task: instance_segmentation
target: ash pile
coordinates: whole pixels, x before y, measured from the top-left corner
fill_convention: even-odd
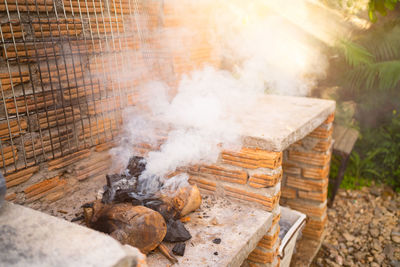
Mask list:
[[[152,175],[151,176],[143,175],[147,165],[142,157],[132,157],[124,174],[116,174],[106,175],[107,184],[104,188],[102,199],[83,206],[86,226],[108,234],[123,244],[127,244],[136,247],[146,254],[156,249],[160,250],[172,263],[178,262],[173,254],[183,256],[185,248],[185,241],[190,239],[191,235],[182,222],[187,220],[187,215],[201,206],[201,195],[196,185],[191,185],[187,182],[188,177],[185,173],[166,179]],[[171,252],[162,242],[172,242],[176,243]]]

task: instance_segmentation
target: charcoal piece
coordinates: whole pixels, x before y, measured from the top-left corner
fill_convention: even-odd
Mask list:
[[[126,177],[118,174],[107,174],[106,177],[107,186],[109,187],[113,187],[113,185],[122,179]]]
[[[124,175],[113,174],[111,175],[106,175],[107,184],[104,188],[104,194],[103,192],[102,202],[108,204],[113,202],[117,197],[117,202],[131,201],[131,199],[127,194],[131,192],[135,192],[137,185],[137,178],[133,177],[128,177]]]
[[[139,202],[135,205],[143,205],[142,202],[143,201],[139,201],[136,199],[134,194],[132,194],[132,189],[121,189],[116,191],[115,192],[113,202],[117,203],[126,202],[130,202],[135,203],[133,202],[137,201]]]
[[[145,170],[146,166],[144,158],[142,157],[132,156],[134,157],[130,158],[127,168],[129,170],[129,174],[134,177],[139,177],[144,170]]]
[[[218,252],[214,252],[214,255],[218,255]]]
[[[220,238],[216,238],[211,241],[216,244],[220,244],[221,243],[221,239]]]
[[[169,205],[161,200],[157,199],[153,199],[149,200],[145,200],[143,204],[143,205],[160,213],[167,222],[170,220],[178,220],[180,217],[180,213],[173,206]]]
[[[159,194],[159,190],[164,186],[164,180],[162,177],[154,175],[151,175],[144,177],[141,179],[137,179],[136,193],[143,199],[146,199],[153,198],[153,196]]]
[[[111,204],[114,199],[115,195],[115,191],[112,187],[104,186],[103,185],[104,192],[102,198],[102,202],[106,204]]]
[[[178,220],[171,220],[167,221],[167,232],[164,241],[171,242],[183,242],[188,240],[192,237],[188,230],[187,230],[182,222]]]
[[[184,255],[186,244],[184,243],[178,243],[173,247],[172,251],[175,255],[182,256]]]

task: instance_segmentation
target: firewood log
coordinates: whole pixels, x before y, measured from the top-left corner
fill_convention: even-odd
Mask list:
[[[199,189],[198,189],[197,185],[188,185],[180,188],[177,192],[166,192],[162,194],[161,200],[169,205],[173,207],[180,213],[180,218],[186,215],[200,207],[202,201]]]
[[[91,218],[88,218],[89,225],[88,226],[96,230],[109,234],[114,238],[124,244],[128,244],[138,248],[142,253],[146,254],[155,249],[165,237],[167,230],[166,223],[163,217],[157,212],[143,206],[134,206],[130,203],[104,204],[99,201],[96,201],[93,206],[93,210]],[[90,216],[89,208],[85,209],[85,216]]]

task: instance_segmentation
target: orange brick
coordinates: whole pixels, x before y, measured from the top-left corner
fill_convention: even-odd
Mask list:
[[[67,107],[65,108],[60,108],[55,110],[53,109],[46,112],[39,113],[38,116],[39,125],[41,129],[52,128],[50,127],[60,126],[65,124],[69,124],[80,119],[80,113],[79,109],[74,109],[71,107]]]
[[[76,178],[80,181],[88,178],[97,174],[103,173],[105,175],[107,170],[110,168],[110,162],[108,162],[108,161],[110,157],[107,157],[103,159],[99,159],[98,161],[94,162],[87,162],[81,166],[77,168],[76,173]]]
[[[326,202],[322,204],[314,204],[297,199],[293,200],[291,199],[287,201],[287,205],[291,208],[299,211],[311,217],[313,217],[322,218],[325,214],[327,209]]]
[[[333,131],[333,127],[330,127],[328,130],[322,127],[318,127],[312,132],[307,136],[310,137],[311,137],[323,139],[329,138],[331,136]]]
[[[329,163],[331,158],[331,154],[321,154],[305,152],[293,151],[289,151],[289,160],[291,160],[307,164],[319,166],[324,166],[328,163]]]
[[[333,114],[330,114],[326,120],[325,119],[324,124],[328,124],[333,122],[335,117],[335,113],[331,113]]]
[[[332,139],[333,138],[329,137],[329,140],[325,141],[321,141],[316,144],[313,149],[313,151],[320,152],[326,152],[331,148],[332,144]]]
[[[281,189],[282,197],[285,198],[291,199],[295,199],[297,196],[296,192],[298,192],[295,189],[284,186]]]
[[[325,202],[327,199],[327,190],[324,190],[326,191],[321,193],[319,192],[311,192],[301,191],[301,189],[298,193],[300,198],[317,201],[321,202]]]
[[[223,162],[229,164],[237,166],[251,169],[262,168],[270,168],[274,169],[282,165],[282,152],[272,152],[264,150],[258,149],[246,148],[242,148],[242,150],[238,152],[226,151],[222,151],[222,158]]]
[[[325,179],[327,178],[329,173],[329,169],[330,165],[328,164],[323,167],[317,168],[310,168],[306,167],[302,168],[302,172],[303,176],[307,178],[318,179]]]
[[[260,241],[257,245],[259,247],[261,247],[267,249],[271,249],[273,248],[275,244],[278,240],[279,235],[280,227],[278,226],[275,232],[270,235],[264,235]]]
[[[12,201],[16,199],[16,195],[17,196],[15,192],[7,194],[6,195],[4,199],[8,201]]]
[[[98,14],[103,12],[103,8],[105,7],[105,3],[101,3],[101,6],[99,2],[100,1],[93,2],[89,2],[91,1],[86,2],[74,0],[64,0],[63,3],[65,11],[68,12],[81,13],[79,12],[86,13],[94,13],[96,12]]]
[[[7,0],[7,9],[4,3],[4,0],[0,5],[0,11],[5,11],[8,9],[8,11],[15,11],[24,12],[28,11],[35,12],[49,12],[53,10],[53,0],[44,0],[28,1],[22,5],[19,1],[18,3],[18,7],[16,4],[17,0]],[[46,7],[45,5],[46,2]]]
[[[11,134],[13,138],[20,135],[21,133],[25,133],[26,130],[28,125],[26,119],[22,118],[19,118],[19,124],[17,120],[10,120],[9,123],[9,128],[7,122],[0,123],[0,137],[4,137],[1,139],[7,140],[10,138],[10,134]]]
[[[34,167],[27,168],[22,170],[5,176],[6,184],[7,188],[20,184],[28,180],[33,174],[39,170],[39,166],[32,166]]]
[[[276,205],[279,201],[280,195],[280,193],[272,197],[268,197],[260,194],[250,192],[244,189],[240,189],[233,187],[224,185],[223,188],[224,187],[226,195],[237,199],[239,200],[243,200],[251,202],[255,202],[260,204],[267,208],[267,210],[271,211]]]
[[[273,217],[273,219],[272,223],[271,228],[277,223],[278,223],[281,217],[281,214],[280,213],[276,215]]]
[[[7,188],[11,188],[11,187],[19,185],[27,181],[31,178],[33,174],[28,174],[23,176],[22,176],[12,180],[8,182],[6,182],[6,186]]]
[[[259,263],[272,263],[277,256],[278,254],[279,245],[277,248],[270,249],[266,249],[262,247],[256,247],[250,254],[247,259],[254,262]]]
[[[6,105],[8,114],[16,114],[18,109],[18,114],[30,111],[36,111],[40,109],[44,109],[45,107],[49,107],[53,106],[56,102],[55,98],[50,92],[40,93],[36,92],[35,95],[28,95],[14,98],[6,99]]]
[[[48,188],[52,186],[55,187],[57,184],[59,180],[59,176],[55,176],[55,177],[42,181],[39,182],[24,189],[24,192],[28,197],[36,194],[40,193],[46,189],[43,188]]]
[[[110,149],[115,146],[116,146],[115,142],[111,141],[113,142],[109,142],[101,144],[96,146],[95,150],[96,152],[100,152]]]
[[[49,167],[47,168],[50,170],[54,170],[67,166],[76,162],[80,160],[89,156],[90,154],[90,150],[82,150],[75,153],[68,155],[64,157],[53,160],[48,162]]]
[[[65,194],[65,193],[62,189],[61,187],[60,190],[53,192],[49,193],[48,195],[44,196],[44,200],[50,203],[53,202],[54,202],[62,198]]]
[[[282,172],[281,172],[274,175],[256,174],[250,175],[249,180],[249,185],[253,187],[258,188],[270,187],[275,185],[281,180],[282,176]]]
[[[324,230],[319,230],[309,229],[306,224],[306,226],[302,231],[303,236],[307,237],[314,240],[320,240],[324,232]]]
[[[327,217],[326,213],[325,216],[320,219],[322,220],[315,220],[311,218],[310,217],[307,221],[307,225],[308,229],[318,230],[323,230],[327,222],[328,217]]]
[[[195,176],[190,176],[189,178],[189,182],[193,184],[194,183],[201,189],[207,190],[207,191],[211,192],[215,192],[216,190],[216,183],[207,179],[201,177]]]
[[[23,45],[9,46],[7,49],[7,55],[4,51],[2,54],[4,59],[13,59],[18,56],[20,62],[33,61],[37,61],[37,56],[41,57],[47,55],[47,59],[53,59],[57,56],[60,56],[60,47],[56,45],[51,46],[47,46],[44,44],[37,44],[36,47],[33,45]],[[1,11],[1,4],[0,9]]]
[[[328,179],[322,180],[311,180],[302,178],[298,178],[290,176],[287,177],[286,185],[294,188],[301,189],[307,191],[313,191],[324,192],[326,189],[328,185]]]
[[[247,173],[243,171],[230,169],[229,168],[213,165],[203,165],[205,166],[200,166],[199,172],[201,173],[210,174],[214,177],[219,180],[235,183],[242,184],[246,184],[247,182]]]
[[[5,91],[10,89],[23,83],[26,83],[30,81],[29,72],[20,72],[22,73],[16,72],[12,72],[10,77],[8,72],[4,73],[0,73],[0,77],[1,85],[2,90]]]
[[[42,181],[27,188],[24,191],[27,203],[30,203],[42,198],[43,197],[57,190],[63,189],[66,183],[66,180],[61,180],[60,181],[59,176],[57,176],[50,179],[43,181]]]
[[[24,36],[20,23],[16,22],[15,23],[11,23],[12,26],[11,27],[9,23],[1,25],[1,28],[4,40],[5,39],[12,39],[13,37],[16,39],[21,38]]]
[[[294,164],[287,163],[283,163],[283,172],[286,174],[297,175],[301,175],[301,168]]]

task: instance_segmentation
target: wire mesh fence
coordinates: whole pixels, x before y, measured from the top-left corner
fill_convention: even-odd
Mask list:
[[[5,174],[72,153],[79,150],[112,140],[118,135],[122,118],[122,111],[126,106],[136,104],[136,87],[147,80],[164,75],[161,70],[156,32],[162,22],[160,14],[162,7],[162,1],[117,0],[3,0],[0,3],[0,48],[1,52],[0,69],[1,108],[0,115],[0,166]]]

